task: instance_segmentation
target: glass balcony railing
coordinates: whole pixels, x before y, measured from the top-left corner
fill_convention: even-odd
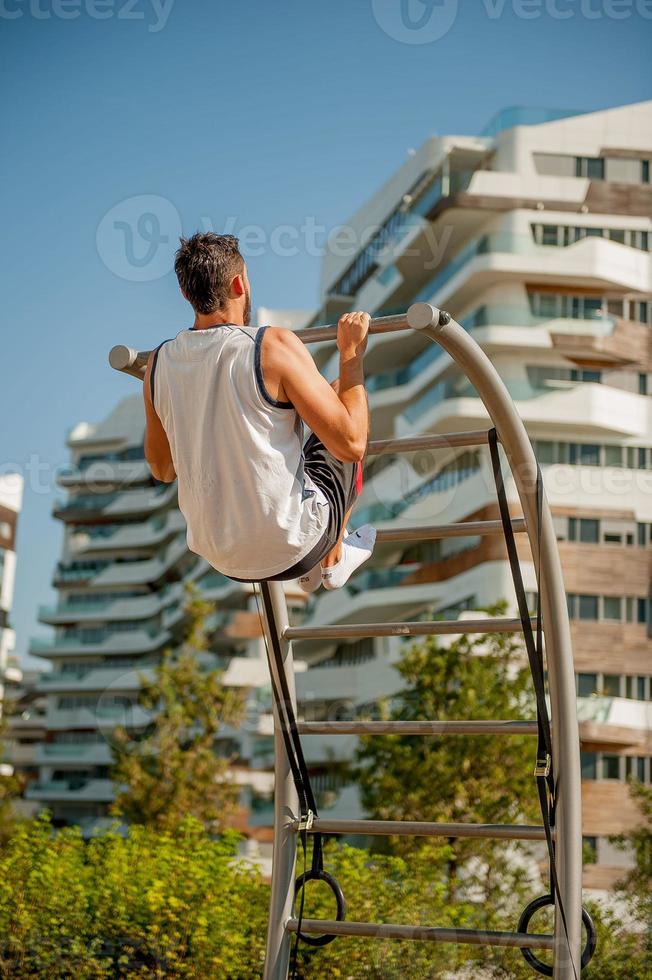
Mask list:
[[[440,290],[470,261],[477,256],[485,254],[502,254],[537,256],[549,254],[552,249],[572,248],[572,244],[555,246],[541,245],[534,241],[532,235],[522,234],[506,231],[500,231],[487,234],[472,240],[425,285],[415,297],[414,302],[428,302]]]
[[[404,367],[379,373],[368,378],[366,382],[367,392],[373,392],[407,384],[416,377],[429,365],[441,357],[444,352],[438,345],[432,344]]]
[[[477,392],[465,378],[460,380],[445,380],[431,387],[420,397],[405,408],[402,415],[408,422],[413,423],[444,401],[459,398],[478,398]],[[549,378],[542,374],[533,380],[523,379],[502,379],[508,391],[514,401],[528,400],[543,396],[556,389],[565,390],[587,382],[600,383],[599,372],[595,372],[595,377],[589,376],[583,378],[557,377],[553,370]]]
[[[373,523],[390,520],[398,516],[416,501],[432,494],[446,491],[458,485],[480,471],[481,466],[480,453],[476,451],[464,453],[437,473],[409,491],[400,499],[389,503],[379,502],[367,506],[356,512],[359,523]]]
[[[412,565],[408,567],[396,567],[384,569],[368,569],[357,575],[346,587],[349,594],[354,595],[371,590],[400,586],[406,578],[415,570],[416,566]]]
[[[459,321],[461,326],[468,330],[489,326],[537,327],[555,320],[573,320],[590,321],[602,330],[605,335],[611,334],[615,325],[615,318],[602,309],[586,303],[575,305],[569,303],[562,309],[552,309],[547,314],[535,314],[528,304],[487,304],[478,307]]]
[[[492,137],[504,130],[520,126],[538,125],[566,118],[585,114],[588,110],[576,110],[535,107],[511,106],[501,110],[493,116],[480,135],[484,137]]]

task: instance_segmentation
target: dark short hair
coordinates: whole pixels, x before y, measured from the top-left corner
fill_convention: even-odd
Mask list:
[[[197,233],[188,239],[181,238],[175,261],[175,270],[181,290],[197,313],[210,314],[223,307],[229,298],[229,286],[235,276],[242,273],[244,269],[244,260],[239,250],[239,241],[235,236],[210,233]]]

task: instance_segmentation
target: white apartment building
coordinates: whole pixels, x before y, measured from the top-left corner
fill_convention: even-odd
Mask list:
[[[10,616],[14,595],[16,564],[16,537],[18,516],[22,508],[23,486],[23,477],[15,473],[0,475],[0,712],[1,714],[5,696],[10,694],[13,687],[21,682],[22,674],[15,653],[15,634],[10,625]],[[0,773],[12,774],[13,769],[11,759],[0,756]]]
[[[652,779],[652,641],[651,637],[652,439],[652,102],[580,115],[506,110],[481,137],[431,137],[347,222],[347,240],[360,243],[353,252],[334,248],[323,261],[320,309],[312,324],[331,322],[345,309],[366,309],[374,315],[394,314],[420,299],[450,311],[491,357],[509,388],[537,450],[558,532],[573,633],[582,745],[584,832],[597,860],[585,870],[586,887],[608,887],[620,874],[624,858],[606,839],[635,821],[625,779]],[[317,595],[310,608],[310,621],[318,624],[410,619],[445,613],[447,618],[514,595],[502,539],[468,537],[408,546],[384,544],[345,590]],[[489,421],[480,399],[448,356],[419,333],[370,337],[366,358],[373,438],[486,428]],[[495,491],[486,451],[466,449],[374,460],[353,523],[370,521],[378,526],[497,518]],[[369,714],[378,699],[395,694],[399,679],[392,667],[401,642],[383,638],[346,643],[304,642],[295,651],[309,666],[296,680],[305,719],[335,719]],[[324,807],[341,817],[361,816],[357,794],[339,772],[355,748],[355,738],[307,736],[304,745]],[[329,380],[338,371],[334,345],[312,348]],[[535,591],[534,571],[527,547],[520,544],[526,588]],[[509,497],[519,512],[514,488]]]

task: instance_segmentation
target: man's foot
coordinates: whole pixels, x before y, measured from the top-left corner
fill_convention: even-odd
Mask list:
[[[336,564],[321,569],[321,581],[325,588],[331,590],[342,587],[359,566],[365,562],[372,554],[376,537],[376,529],[367,524],[350,534],[342,544],[342,552],[340,560]]]
[[[299,587],[305,592],[309,594],[317,590],[322,583],[321,574],[322,570],[319,562],[312,570],[305,575],[298,578]],[[343,537],[346,538],[349,532],[345,528]]]
[[[321,584],[321,565],[319,563],[308,573],[298,578],[299,587],[306,593],[311,593],[317,590]]]

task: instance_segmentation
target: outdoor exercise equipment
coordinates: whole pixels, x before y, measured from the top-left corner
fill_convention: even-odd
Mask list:
[[[489,445],[501,519],[378,531],[377,542],[427,540],[457,536],[504,534],[519,610],[518,618],[485,618],[445,621],[289,626],[283,583],[261,582],[262,613],[273,691],[275,766],[274,843],[265,980],[286,980],[294,935],[311,945],[324,945],[340,936],[444,942],[519,948],[534,970],[558,980],[576,980],[595,949],[595,929],[581,901],[582,848],[579,741],[570,626],[555,531],[532,446],[514,404],[491,361],[469,334],[444,311],[425,303],[415,303],[406,314],[371,319],[370,334],[417,329],[447,352],[468,378],[482,400],[494,427],[488,430],[428,435],[373,441],[368,444],[368,456],[441,448]],[[522,632],[532,674],[537,707],[537,721],[297,721],[292,641],[315,639],[351,639],[359,637],[480,634],[494,632]],[[301,734],[350,735],[371,733],[452,736],[466,734],[502,736],[528,734],[537,737],[535,777],[542,815],[541,826],[324,819],[319,815],[301,745]],[[485,931],[347,921],[345,917],[345,898],[338,883],[323,868],[322,836],[331,835],[404,835],[546,841],[550,867],[550,892],[527,907],[515,932]],[[322,880],[333,890],[337,905],[336,920],[315,920],[303,918],[304,884],[309,880]],[[525,532],[528,536],[538,582],[537,616],[530,617],[513,534]],[[118,345],[108,355],[112,367],[142,379],[149,354]],[[503,479],[499,443],[508,462],[523,512],[523,519],[510,518]],[[530,918],[544,906],[555,908],[554,934],[527,933]],[[306,344],[335,340],[337,325],[302,329],[296,333]],[[311,868],[294,881],[298,844],[305,848],[310,837],[313,843]],[[552,951],[553,967],[536,957],[536,949]],[[550,713],[546,701],[543,644],[544,637]],[[582,922],[588,939],[582,952]]]

